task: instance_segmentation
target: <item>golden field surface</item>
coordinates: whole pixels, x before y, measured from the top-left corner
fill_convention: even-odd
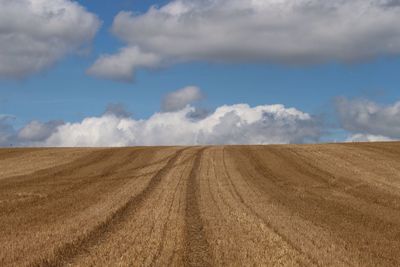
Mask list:
[[[0,149],[0,266],[281,266],[400,266],[400,143],[257,146],[165,147],[95,149]]]

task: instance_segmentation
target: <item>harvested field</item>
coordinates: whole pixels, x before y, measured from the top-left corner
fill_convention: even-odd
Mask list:
[[[0,266],[264,266],[400,266],[400,143],[257,146],[162,147],[102,149],[0,149]]]

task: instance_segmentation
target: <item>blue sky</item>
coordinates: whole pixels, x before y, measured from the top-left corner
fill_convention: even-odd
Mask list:
[[[349,128],[342,129],[339,125],[341,120],[335,113],[335,98],[344,97],[350,101],[359,101],[359,99],[368,99],[368,103],[376,106],[378,113],[394,104],[399,100],[400,68],[400,55],[395,53],[376,53],[372,58],[367,57],[348,61],[333,56],[316,63],[289,63],[267,60],[258,61],[253,59],[218,61],[197,59],[165,64],[156,68],[135,68],[135,76],[132,82],[109,79],[95,75],[88,75],[87,71],[101,55],[117,53],[121,48],[127,46],[127,42],[116,36],[111,30],[114,19],[121,11],[132,11],[135,16],[146,14],[151,6],[155,5],[157,10],[172,1],[117,0],[112,2],[87,0],[80,0],[79,5],[85,8],[86,12],[96,15],[101,24],[93,38],[86,47],[85,53],[68,53],[49,66],[21,77],[3,77],[0,81],[0,114],[15,116],[12,124],[16,131],[34,120],[44,122],[54,120],[77,123],[88,117],[101,116],[109,103],[121,103],[137,119],[147,119],[160,109],[160,103],[169,93],[187,86],[195,86],[199,88],[203,97],[196,105],[207,110],[212,111],[221,106],[243,103],[252,107],[261,105],[282,104],[286,107],[292,107],[317,117],[323,117],[327,128],[338,128],[322,130],[331,132],[319,140],[335,140],[346,137]],[[363,126],[359,126],[360,132],[366,135],[371,134]],[[374,135],[387,136],[386,131],[378,132]],[[165,58],[172,62],[170,55],[166,53]],[[397,134],[391,134],[389,138],[395,138]],[[392,121],[397,118],[389,118],[388,123]],[[356,128],[352,133],[358,133]],[[334,122],[336,126],[329,125]]]

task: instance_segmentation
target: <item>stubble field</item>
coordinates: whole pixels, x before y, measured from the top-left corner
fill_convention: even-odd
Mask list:
[[[0,266],[280,266],[400,266],[400,143],[369,143],[361,144],[297,145],[277,146],[145,147],[108,149],[0,149]]]

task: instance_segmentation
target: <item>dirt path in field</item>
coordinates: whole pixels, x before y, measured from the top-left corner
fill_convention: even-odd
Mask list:
[[[400,266],[400,148],[400,143],[356,144],[265,146],[166,147],[103,149],[0,149],[0,266],[283,266]]]

